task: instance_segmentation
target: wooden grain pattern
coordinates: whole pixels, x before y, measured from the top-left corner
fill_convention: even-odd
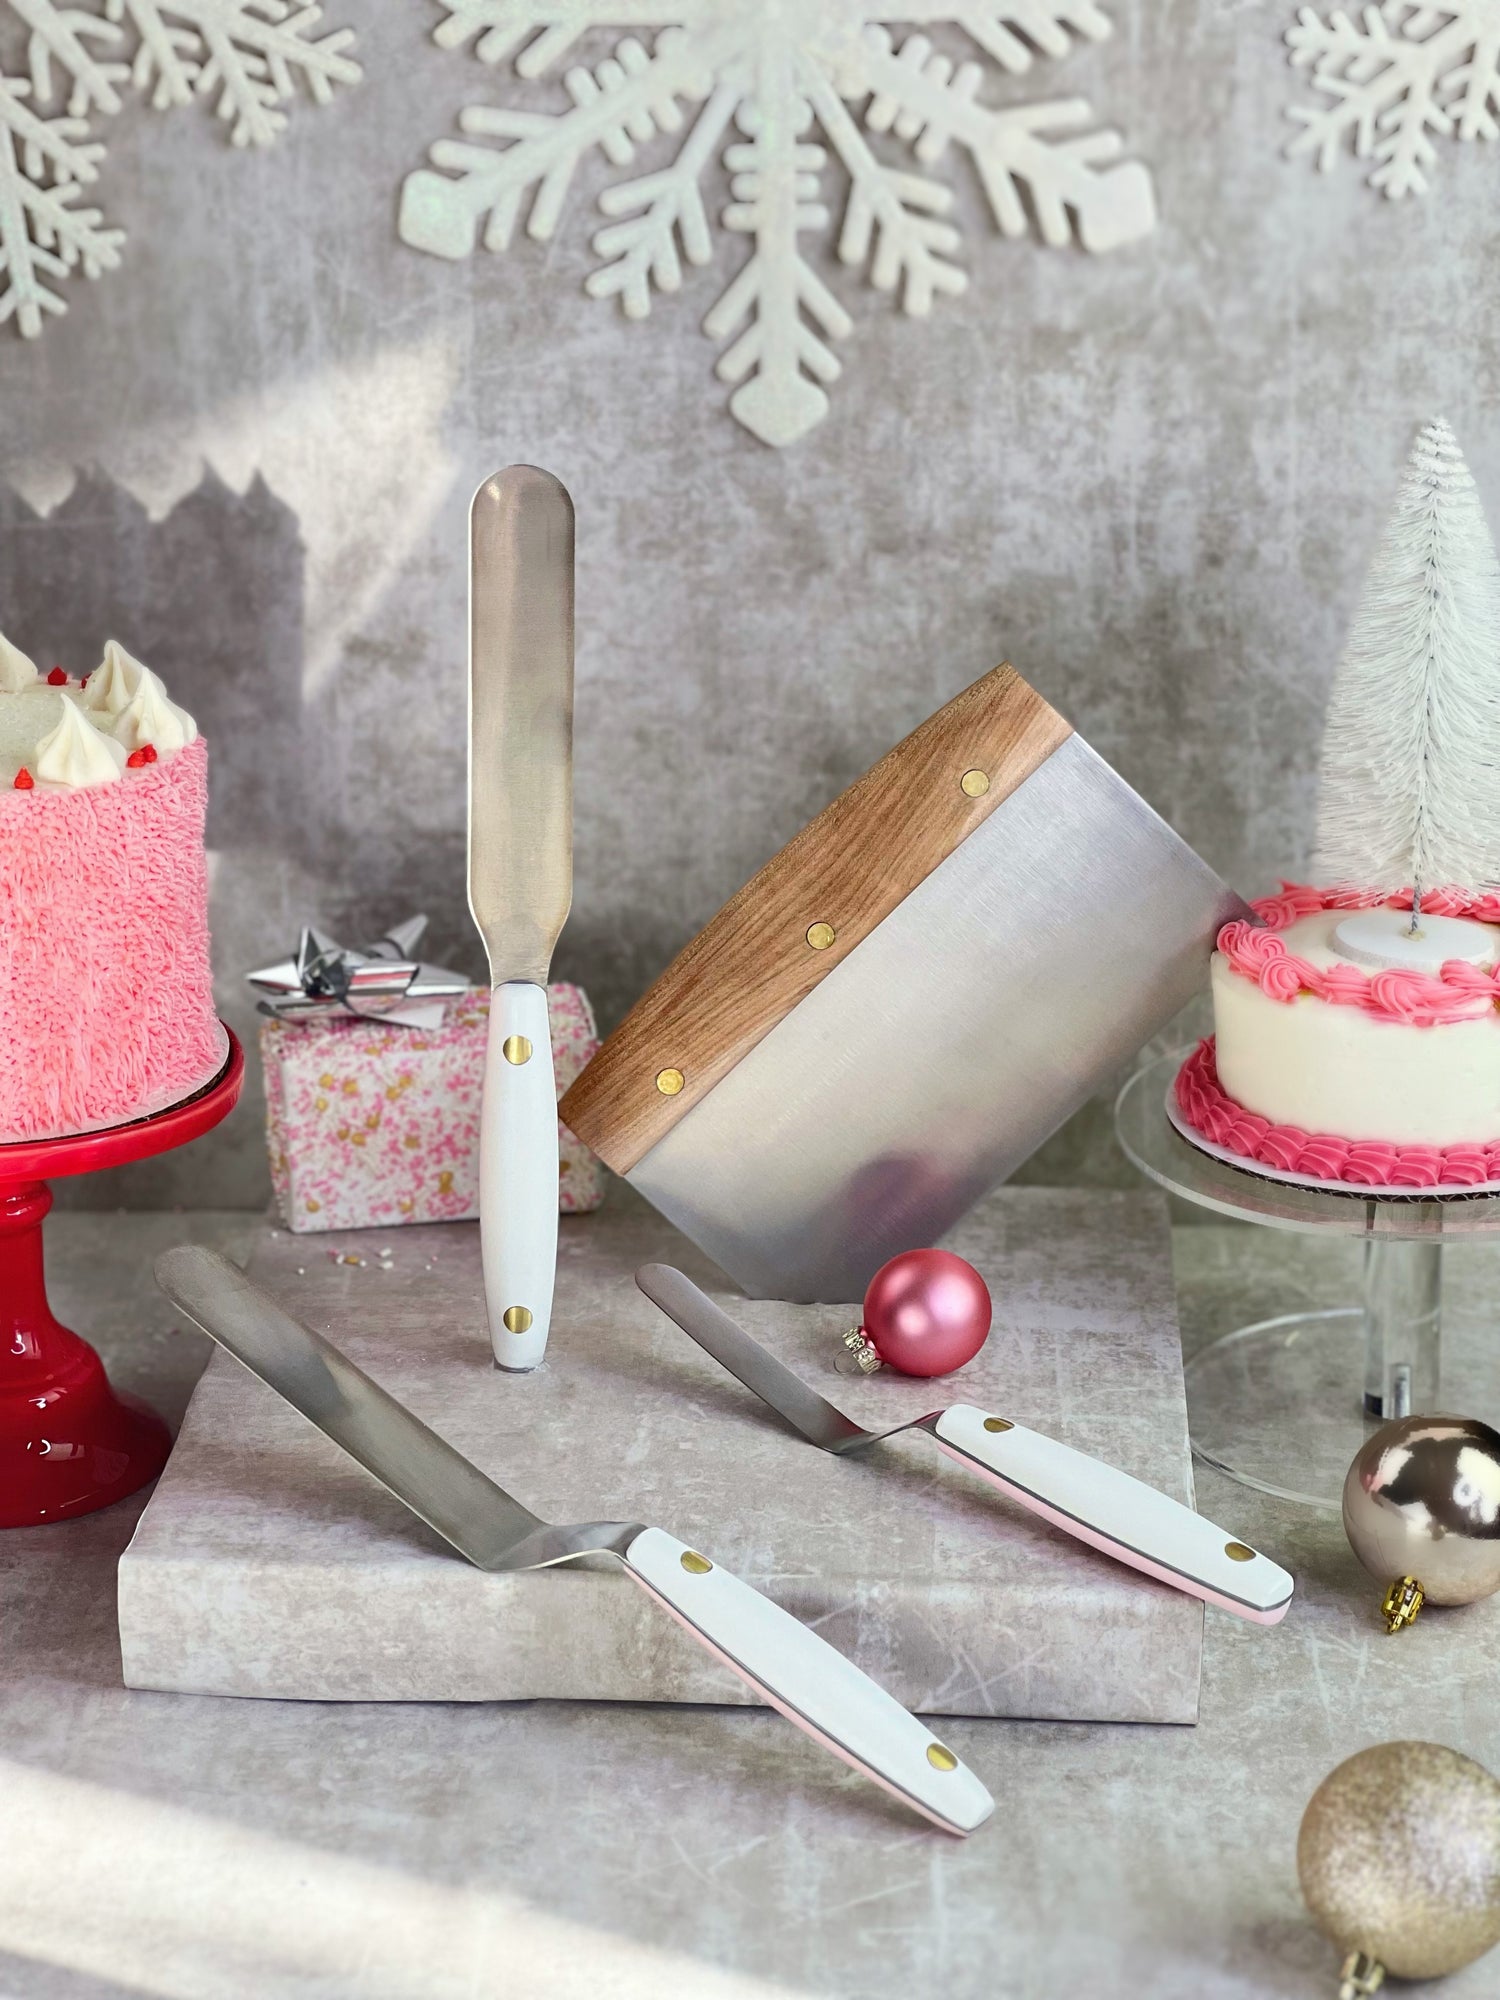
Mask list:
[[[617,1172],[625,1173],[912,891],[1072,733],[1070,725],[1006,664],[961,693],[907,737],[802,830],[719,911],[650,987],[570,1088],[559,1107],[565,1123]],[[978,798],[965,794],[960,780],[973,769],[986,773],[990,789]],[[833,927],[834,942],[814,950],[806,934],[815,923]],[[681,1090],[666,1096],[656,1082],[665,1069],[681,1073]]]

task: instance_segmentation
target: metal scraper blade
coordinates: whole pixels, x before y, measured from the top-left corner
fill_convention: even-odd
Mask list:
[[[989,1188],[1005,1178],[1202,988],[1218,928],[1246,907],[1166,823],[1079,737],[1071,735],[630,1169],[628,1179],[752,1296],[831,1302],[857,1300],[880,1265],[902,1249],[935,1243]]]

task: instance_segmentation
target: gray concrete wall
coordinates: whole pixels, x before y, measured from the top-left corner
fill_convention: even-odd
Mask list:
[[[790,451],[769,451],[729,420],[698,321],[744,250],[734,238],[642,327],[581,296],[597,173],[583,177],[557,242],[449,266],[400,246],[394,225],[400,179],[493,79],[476,61],[434,49],[422,0],[329,11],[359,22],[366,83],[325,111],[300,110],[282,145],[263,157],[231,152],[203,114],[129,111],[113,125],[107,207],[132,233],[124,270],[70,288],[70,314],[35,344],[0,338],[0,625],[43,659],[87,664],[111,631],[162,671],[203,722],[214,748],[214,927],[225,1015],[248,1027],[239,973],[288,947],[304,914],[353,935],[425,906],[437,957],[479,969],[463,896],[465,503],[481,476],[514,458],[546,463],[573,488],[579,515],[576,900],[557,966],[588,984],[607,1023],[732,890],[814,811],[934,706],[1006,655],[1237,885],[1252,892],[1307,863],[1317,729],[1326,682],[1414,425],[1439,410],[1456,425],[1493,514],[1500,512],[1494,149],[1441,141],[1435,197],[1391,206],[1364,187],[1353,163],[1327,180],[1280,157],[1295,80],[1279,40],[1295,9],[1236,0],[1111,0],[1116,39],[992,88],[996,100],[1080,91],[1154,169],[1164,223],[1143,245],[1099,259],[998,239],[969,175],[956,171],[971,290],[918,324],[828,262],[827,275],[858,318],[829,421]],[[267,1189],[255,1101],[194,1153],[79,1186],[85,1201],[258,1203]],[[1039,1170],[1063,1178],[1112,1172],[1098,1116],[1053,1144]]]

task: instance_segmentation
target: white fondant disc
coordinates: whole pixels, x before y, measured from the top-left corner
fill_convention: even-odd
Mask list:
[[[1493,926],[1472,920],[1422,914],[1414,931],[1411,911],[1381,908],[1356,911],[1341,919],[1332,933],[1331,943],[1341,956],[1359,965],[1380,969],[1404,969],[1436,975],[1443,964],[1456,959],[1487,968],[1493,966],[1500,949],[1500,935]]]

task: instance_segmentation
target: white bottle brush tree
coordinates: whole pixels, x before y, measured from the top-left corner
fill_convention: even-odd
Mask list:
[[[1320,764],[1316,880],[1327,887],[1392,894],[1411,888],[1416,899],[1442,889],[1476,894],[1500,886],[1500,564],[1472,476],[1448,424],[1434,420],[1419,435],[1333,683]]]

